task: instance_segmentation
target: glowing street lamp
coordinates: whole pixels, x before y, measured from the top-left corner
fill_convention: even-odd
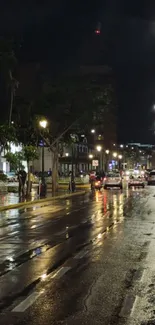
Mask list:
[[[120,146],[120,148],[123,148],[124,147],[122,143]]]
[[[123,159],[122,155],[118,155],[118,157],[121,161],[122,157]]]
[[[108,153],[111,151],[107,150],[105,152],[106,154],[110,154]]]
[[[69,153],[65,153],[65,156],[68,157],[69,155]]]
[[[96,148],[98,152],[101,152],[102,148],[99,144]]]
[[[114,159],[115,158],[117,157],[117,153],[115,151],[113,154]]]
[[[91,154],[89,154],[89,158],[92,159],[93,157],[93,155]]]
[[[47,126],[47,120],[43,120],[39,121],[40,128],[41,126],[44,130]]]
[[[95,134],[93,133],[95,133],[95,129],[91,129],[91,133]]]

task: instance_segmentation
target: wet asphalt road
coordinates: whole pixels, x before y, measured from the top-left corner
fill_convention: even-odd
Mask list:
[[[38,204],[33,208],[5,211],[0,216],[0,324],[50,325],[55,324],[69,325],[102,324],[106,325],[115,324],[124,324],[131,308],[131,300],[124,308],[124,303],[129,290],[138,278],[143,266],[150,242],[150,235],[153,231],[155,221],[152,212],[155,208],[152,202],[155,192],[155,187],[146,187],[145,189],[129,190],[125,187],[123,191],[117,190],[109,190],[86,195],[48,205],[42,207]]]

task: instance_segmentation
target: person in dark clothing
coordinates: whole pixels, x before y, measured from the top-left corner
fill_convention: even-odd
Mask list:
[[[23,169],[19,171],[18,174],[19,188],[19,195],[25,195],[25,193],[24,189],[26,180],[27,174],[25,171],[25,169],[24,171]]]

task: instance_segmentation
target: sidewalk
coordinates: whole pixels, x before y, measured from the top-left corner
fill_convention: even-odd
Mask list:
[[[38,194],[37,196],[37,191],[33,190],[32,189],[32,194],[31,198],[27,200],[26,198],[24,199],[20,198],[18,193],[10,193],[0,194],[0,207],[9,205],[16,204],[23,202],[31,202],[39,199]],[[67,194],[67,191],[65,190],[61,190],[56,193],[56,196],[63,195]],[[47,198],[52,196],[52,194],[53,193],[49,192],[46,197]]]
[[[149,196],[147,201],[146,210],[144,208],[144,214],[143,218],[145,225],[144,229],[143,234],[145,240],[144,244],[143,249],[139,258],[139,262],[137,265],[137,269],[131,286],[124,302],[122,310],[124,309],[123,315],[119,315],[123,318],[118,324],[135,325],[155,325],[155,198],[153,190],[150,196]],[[141,227],[141,225],[138,226]]]
[[[132,291],[133,301],[134,301],[131,310],[130,316],[126,324],[129,325],[155,325],[155,238],[153,238],[149,247],[149,249],[147,257],[145,261],[145,265],[141,270],[141,276],[131,291]]]
[[[18,208],[31,206],[41,204],[45,205],[46,204],[51,204],[52,201],[54,204],[60,200],[70,199],[70,198],[78,196],[85,195],[86,193],[86,191],[78,190],[80,191],[76,191],[73,193],[68,193],[68,191],[58,191],[55,196],[51,196],[53,195],[50,193],[44,198],[39,198],[36,191],[32,192],[32,194],[31,199],[28,200],[20,198],[18,194],[16,193],[9,193],[1,194],[0,197],[0,211],[2,211],[12,209],[18,209]]]

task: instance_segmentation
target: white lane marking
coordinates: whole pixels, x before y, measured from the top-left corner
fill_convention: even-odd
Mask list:
[[[144,278],[145,278],[146,272],[148,270],[145,269],[142,274],[142,276],[140,282],[143,282]]]
[[[23,312],[31,306],[43,292],[41,291],[39,292],[34,292],[31,294],[24,300],[15,307],[12,311],[13,312],[17,312],[21,313]]]
[[[20,232],[19,231],[15,231],[11,233],[7,236],[11,236],[16,234]]]
[[[130,295],[132,294],[127,294],[124,300],[121,310],[119,314],[120,317],[125,318],[129,316],[130,315],[133,308],[134,302],[135,304],[135,296]]]
[[[140,297],[136,295],[135,300],[133,304],[132,309],[130,315],[130,317],[132,317],[134,313],[134,312],[137,307]]]
[[[88,251],[81,251],[83,252],[79,252],[76,256],[75,254],[74,259],[81,259],[86,255],[88,254]]]
[[[52,278],[60,278],[72,268],[70,267],[61,267],[55,274],[50,277]]]

